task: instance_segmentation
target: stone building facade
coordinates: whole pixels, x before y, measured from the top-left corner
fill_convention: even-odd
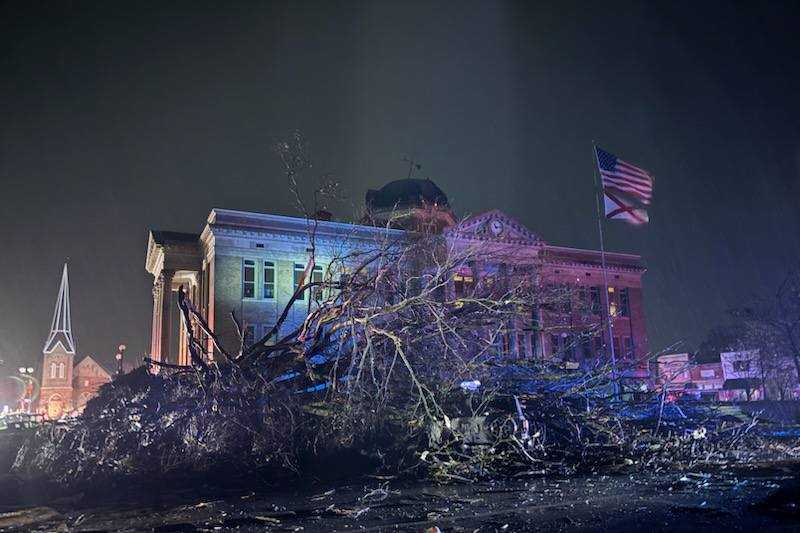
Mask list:
[[[479,261],[456,273],[449,289],[456,292],[480,281],[481,277],[501,269],[535,273],[537,284],[566,289],[574,305],[539,310],[537,316],[521,316],[517,324],[511,326],[501,349],[509,358],[559,358],[580,364],[609,355],[613,341],[618,360],[626,361],[627,377],[645,381],[648,377],[648,340],[643,308],[642,279],[645,269],[638,255],[607,252],[605,273],[602,268],[600,252],[552,245],[501,211],[494,210],[457,222],[442,191],[429,180],[398,180],[367,194],[367,213],[358,225],[321,219],[316,221],[315,268],[311,280],[328,275],[327,268],[332,258],[390,235],[399,238],[419,230],[441,233],[453,247],[480,247],[485,256],[504,259]],[[190,363],[184,336],[177,317],[176,292],[182,285],[226,346],[235,347],[239,342],[231,312],[244,323],[246,341],[259,338],[272,327],[293,293],[309,257],[308,220],[301,218],[213,208],[200,235],[151,230],[147,249],[146,270],[153,275],[153,319],[151,355],[154,360],[182,365]],[[606,279],[613,338],[605,327],[594,339],[575,341],[576,332],[597,327],[604,315]],[[304,299],[292,305],[285,331],[304,321],[309,303]],[[213,357],[214,346],[207,344],[208,357]]]

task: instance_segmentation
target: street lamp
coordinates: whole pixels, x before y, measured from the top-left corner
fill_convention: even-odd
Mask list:
[[[19,372],[23,379],[25,389],[21,401],[21,406],[23,411],[29,414],[34,394],[35,379],[33,375],[34,373],[34,368],[30,367],[19,367]]]
[[[115,356],[117,363],[117,376],[121,375],[123,371],[123,361],[124,353],[126,349],[126,345],[120,344],[118,347],[118,351]]]

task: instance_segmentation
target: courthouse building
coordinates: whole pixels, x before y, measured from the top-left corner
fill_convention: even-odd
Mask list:
[[[630,378],[648,379],[648,342],[643,308],[642,277],[645,271],[639,255],[606,252],[606,272],[613,338],[609,338],[608,329],[597,326],[602,322],[604,279],[600,252],[552,245],[508,215],[496,209],[458,221],[449,206],[447,196],[430,180],[402,179],[366,194],[366,215],[359,224],[332,221],[327,213],[316,217],[315,265],[311,281],[322,280],[328,265],[346,249],[365,247],[386,236],[400,239],[421,230],[439,233],[454,247],[479,246],[494,252],[485,255],[498,258],[499,265],[484,259],[455,272],[449,289],[456,295],[487,275],[502,272],[534,272],[537,284],[571,289],[569,299],[576,303],[543,308],[509,326],[500,348],[504,355],[512,359],[558,358],[586,365],[608,356],[612,341],[618,358],[627,367]],[[291,297],[307,265],[309,248],[308,221],[304,218],[214,208],[200,234],[154,230],[150,232],[145,267],[154,278],[151,357],[155,360],[177,364],[189,364],[189,356],[176,302],[176,292],[181,285],[229,350],[234,352],[240,343],[231,312],[245,324],[245,343],[263,336],[274,324]],[[294,304],[284,329],[288,332],[306,317],[309,294]],[[594,339],[575,336],[582,329],[600,331]],[[207,344],[208,356],[213,359],[213,345]]]

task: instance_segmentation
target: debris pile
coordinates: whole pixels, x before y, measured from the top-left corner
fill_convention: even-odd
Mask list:
[[[143,368],[109,383],[71,426],[44,426],[20,452],[14,469],[31,477],[43,476],[71,487],[125,479],[156,482],[248,476],[311,475],[324,459],[335,455],[351,472],[395,475],[425,475],[438,482],[466,482],[510,476],[568,475],[642,470],[654,473],[673,470],[786,460],[800,457],[800,440],[772,438],[755,417],[723,415],[713,406],[660,405],[657,398],[641,404],[624,403],[607,396],[569,389],[557,392],[526,381],[526,393],[514,394],[519,384],[502,383],[502,389],[458,388],[436,398],[440,416],[429,417],[410,403],[394,402],[382,406],[332,395],[280,393],[246,376],[219,372],[213,380],[192,372],[153,375]]]
[[[79,485],[128,477],[161,480],[216,471],[233,474],[287,459],[294,444],[294,428],[301,427],[301,421],[293,418],[302,413],[291,412],[274,396],[269,403],[255,380],[237,379],[229,373],[219,373],[214,380],[201,380],[195,373],[178,373],[167,376],[151,374],[143,367],[103,386],[98,396],[89,402],[83,415],[67,425],[45,424],[19,452],[14,469],[28,477],[46,477],[66,485]]]
[[[240,337],[238,351],[226,347],[182,289],[178,290],[178,303],[191,365],[145,360],[149,365],[105,385],[71,426],[45,426],[20,450],[13,469],[29,477],[46,477],[67,486],[100,485],[122,479],[158,483],[183,479],[224,480],[242,476],[315,475],[335,464],[352,473],[379,473],[384,476],[425,475],[444,483],[502,476],[611,472],[627,468],[660,469],[704,463],[789,459],[800,454],[796,438],[771,440],[761,432],[757,417],[725,417],[712,410],[677,410],[657,393],[644,405],[620,401],[618,377],[627,369],[597,365],[579,370],[539,361],[510,365],[509,341],[523,327],[541,327],[536,314],[575,301],[574,313],[586,313],[582,328],[566,338],[581,344],[603,330],[586,300],[539,283],[533,266],[516,267],[515,248],[453,247],[439,235],[397,236],[389,230],[372,244],[359,240],[358,249],[343,244],[341,256],[331,259],[321,279],[315,273],[315,220],[309,219],[309,259],[292,295],[270,330],[254,342],[245,341],[246,326],[232,316]],[[454,278],[472,264],[503,265],[479,279],[454,287]],[[289,319],[301,302],[308,310],[300,324]]]
[[[643,471],[656,473],[704,467],[716,469],[747,465],[755,467],[800,459],[800,438],[791,431],[744,412],[736,406],[708,404],[690,401],[678,403],[666,402],[664,395],[657,392],[639,402],[617,400],[610,392],[610,376],[606,371],[591,373],[559,372],[553,369],[517,368],[516,374],[527,372],[527,379],[503,383],[504,396],[498,396],[482,416],[466,420],[448,421],[446,432],[436,432],[435,446],[422,454],[431,475],[439,481],[472,481],[500,476],[565,475]],[[538,379],[545,374],[550,379]]]

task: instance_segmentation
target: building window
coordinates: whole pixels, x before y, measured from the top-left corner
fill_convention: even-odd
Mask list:
[[[590,287],[590,297],[591,313],[594,315],[599,315],[602,307],[600,295],[600,288],[595,286]]]
[[[563,351],[562,339],[560,335],[556,334],[551,334],[550,338],[551,346],[551,356],[555,357],[561,355]]]
[[[580,341],[581,355],[582,359],[588,359],[592,357],[592,338],[583,334]]]
[[[563,354],[562,359],[565,361],[576,361],[576,345],[575,338],[574,334],[567,334],[562,336],[563,348]]]
[[[315,266],[312,272],[311,277],[311,283],[322,283],[323,279],[323,268],[320,266]],[[324,293],[322,285],[314,285],[311,290],[312,297],[314,301],[321,302],[323,299],[323,293]]]
[[[750,370],[750,361],[746,360],[739,360],[733,362],[732,366],[734,371],[739,372],[746,372]]]
[[[545,288],[545,299],[542,308],[552,312],[567,315],[572,313],[572,289],[568,286],[564,284],[548,284]]]
[[[249,324],[244,327],[244,332],[243,344],[244,348],[247,348],[253,344],[255,340],[255,325]]]
[[[275,295],[275,266],[273,262],[268,261],[264,261],[263,266],[263,298],[268,299],[274,299]]]
[[[465,271],[455,273],[453,277],[455,296],[457,298],[462,298],[472,293],[471,288],[475,282],[471,272]]]
[[[608,289],[609,314],[612,317],[616,317],[618,314],[618,307],[615,289],[615,287],[609,286]],[[616,353],[619,353],[618,347],[617,345]]]
[[[57,377],[57,364],[55,363],[51,363],[50,368],[50,378],[53,379]]]
[[[634,355],[634,351],[633,347],[632,338],[627,336],[622,338],[623,344],[623,357],[626,359],[633,359]]]
[[[65,378],[65,365],[63,362],[58,364],[58,376],[61,380]]]
[[[304,281],[303,278],[305,269],[304,265],[295,263],[293,273],[293,284],[295,294],[302,285]],[[305,300],[305,291],[298,296],[297,300],[300,301]]]
[[[599,358],[604,356],[605,352],[603,338],[600,336],[596,336],[593,340],[594,348],[594,352],[595,356]]]
[[[579,306],[579,310],[582,312],[587,312],[588,309],[590,309],[591,305],[589,294],[589,292],[586,287],[577,287],[577,302]]]
[[[515,333],[515,338],[516,354],[517,358],[524,358],[527,352],[526,348],[525,335],[521,332]]]
[[[244,298],[255,298],[255,260],[243,259],[242,296]]]
[[[564,284],[558,284],[553,286],[552,285],[553,304],[552,309],[558,313],[563,314],[571,314],[572,310],[572,289],[568,286]]]
[[[629,288],[621,288],[619,291],[619,312],[620,316],[625,317],[630,317],[630,311]]]
[[[262,326],[261,338],[265,336],[273,329],[273,325],[266,324]],[[266,343],[266,345],[274,345],[279,334],[277,331]]]
[[[350,274],[349,270],[345,267],[342,267],[339,276],[338,283],[338,287],[339,291],[344,291],[348,288],[351,281]]]

